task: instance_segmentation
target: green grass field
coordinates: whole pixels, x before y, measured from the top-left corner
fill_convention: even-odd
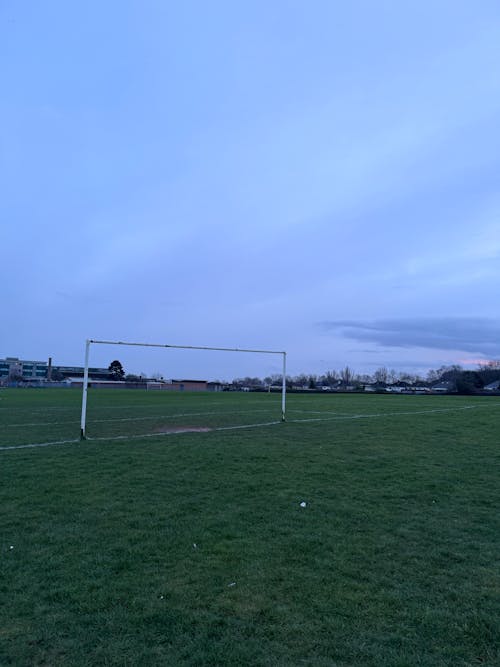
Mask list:
[[[372,667],[500,666],[500,437],[500,401],[492,397],[341,395],[289,395],[286,423],[280,423],[280,396],[263,394],[201,394],[99,390],[89,391],[88,440],[78,441],[81,393],[76,390],[20,390],[0,390],[0,563],[0,665],[142,665]]]

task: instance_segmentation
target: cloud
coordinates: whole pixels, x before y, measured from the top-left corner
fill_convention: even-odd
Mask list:
[[[459,350],[481,354],[487,357],[500,357],[500,322],[491,318],[471,317],[421,317],[417,318],[384,319],[371,321],[349,320],[324,321],[319,325],[326,332],[339,332],[343,337],[384,347],[410,348],[415,347],[445,350]]]

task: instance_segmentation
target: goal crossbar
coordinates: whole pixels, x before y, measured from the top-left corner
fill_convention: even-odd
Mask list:
[[[118,341],[112,341],[91,339],[87,339],[86,344],[82,400],[81,421],[81,430],[80,435],[81,439],[85,439],[86,435],[86,417],[88,386],[90,344],[134,346],[162,348],[214,351],[252,353],[282,355],[282,398],[281,405],[282,415],[281,419],[285,422],[286,406],[286,357],[287,353],[283,351],[241,348],[216,347],[151,343],[145,343]]]

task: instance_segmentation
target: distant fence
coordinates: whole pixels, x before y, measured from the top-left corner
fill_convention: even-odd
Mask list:
[[[151,389],[165,391],[216,391],[220,390],[210,384],[185,382],[186,383],[161,383],[131,382],[119,381],[115,382],[109,381],[89,380],[88,384],[89,388],[102,389],[138,389],[146,391]],[[82,389],[83,385],[83,380],[64,381],[56,382],[43,381],[35,382],[24,382],[22,381],[6,383],[1,386],[11,388],[51,388]]]

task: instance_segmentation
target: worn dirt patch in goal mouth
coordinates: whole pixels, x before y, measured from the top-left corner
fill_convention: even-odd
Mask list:
[[[179,426],[165,425],[163,426],[159,426],[154,429],[155,433],[169,434],[197,432],[209,432],[212,430],[210,427],[202,426]]]

